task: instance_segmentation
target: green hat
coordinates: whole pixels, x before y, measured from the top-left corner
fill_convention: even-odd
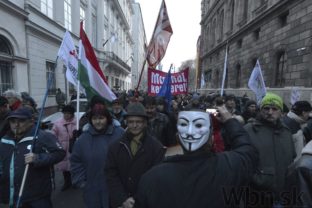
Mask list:
[[[283,101],[281,97],[273,93],[268,92],[263,98],[260,105],[260,108],[262,108],[267,105],[273,105],[277,107],[281,110],[283,110]]]

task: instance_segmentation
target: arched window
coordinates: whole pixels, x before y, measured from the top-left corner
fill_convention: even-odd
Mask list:
[[[9,89],[13,89],[13,82],[12,69],[13,67],[12,63],[13,51],[12,47],[8,40],[4,37],[0,35],[0,94]]]
[[[241,65],[238,63],[236,66],[235,71],[236,69],[235,87],[237,88],[240,88],[241,72]]]
[[[211,33],[211,46],[214,46],[215,45],[216,37],[216,30],[217,32],[216,23],[216,19],[214,19],[212,24]]]
[[[229,73],[228,75],[229,70],[230,69],[226,68],[226,72],[225,76],[226,74],[224,84],[224,88],[228,88],[228,87]],[[223,78],[222,77],[222,79],[223,79]]]
[[[216,69],[215,72],[215,88],[219,88],[220,86],[220,74],[218,69]]]
[[[285,83],[285,74],[287,65],[286,63],[287,59],[285,51],[280,51],[282,52],[277,53],[276,65],[275,82],[275,86],[278,87],[284,87]]]
[[[244,0],[244,4],[243,7],[244,5],[243,16],[243,20],[247,21],[248,13],[248,8],[249,4],[248,6],[249,1],[248,3],[249,0]]]

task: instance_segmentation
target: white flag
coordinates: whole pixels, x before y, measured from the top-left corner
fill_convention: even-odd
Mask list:
[[[66,71],[66,76],[67,80],[75,86],[77,86],[78,82],[78,57],[76,49],[71,36],[69,32],[67,30],[66,32],[58,52],[58,55],[63,61],[66,66],[67,70]]]
[[[264,80],[262,74],[260,65],[258,60],[257,60],[256,64],[251,74],[250,78],[248,82],[248,87],[255,93],[258,104],[260,103],[262,99],[266,94],[266,90]]]
[[[291,93],[291,103],[292,105],[296,102],[300,100],[301,93],[300,92],[298,87],[293,87]]]

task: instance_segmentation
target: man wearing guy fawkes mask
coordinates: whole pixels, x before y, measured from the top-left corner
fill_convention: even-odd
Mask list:
[[[192,109],[179,112],[177,126],[179,137],[179,141],[184,151],[184,155],[177,155],[166,158],[163,163],[154,167],[149,171],[143,175],[140,182],[135,207],[140,208],[173,208],[177,207],[190,208],[204,208],[239,207],[242,199],[231,201],[231,194],[240,190],[243,186],[247,185],[255,169],[258,159],[258,151],[250,144],[248,134],[237,120],[235,120],[223,105],[216,108],[218,112],[217,118],[222,124],[229,134],[231,146],[231,151],[227,151],[220,153],[214,153],[211,151],[213,142],[210,115],[207,113],[197,109]]]

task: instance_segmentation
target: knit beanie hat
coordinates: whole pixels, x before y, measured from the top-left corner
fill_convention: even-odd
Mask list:
[[[260,105],[260,108],[262,108],[267,105],[273,105],[277,107],[281,110],[283,110],[283,101],[281,97],[273,93],[268,92],[263,98]]]
[[[247,102],[246,100],[245,109],[247,109],[250,105],[254,105],[253,104],[257,106],[257,102],[253,100],[248,100]]]

